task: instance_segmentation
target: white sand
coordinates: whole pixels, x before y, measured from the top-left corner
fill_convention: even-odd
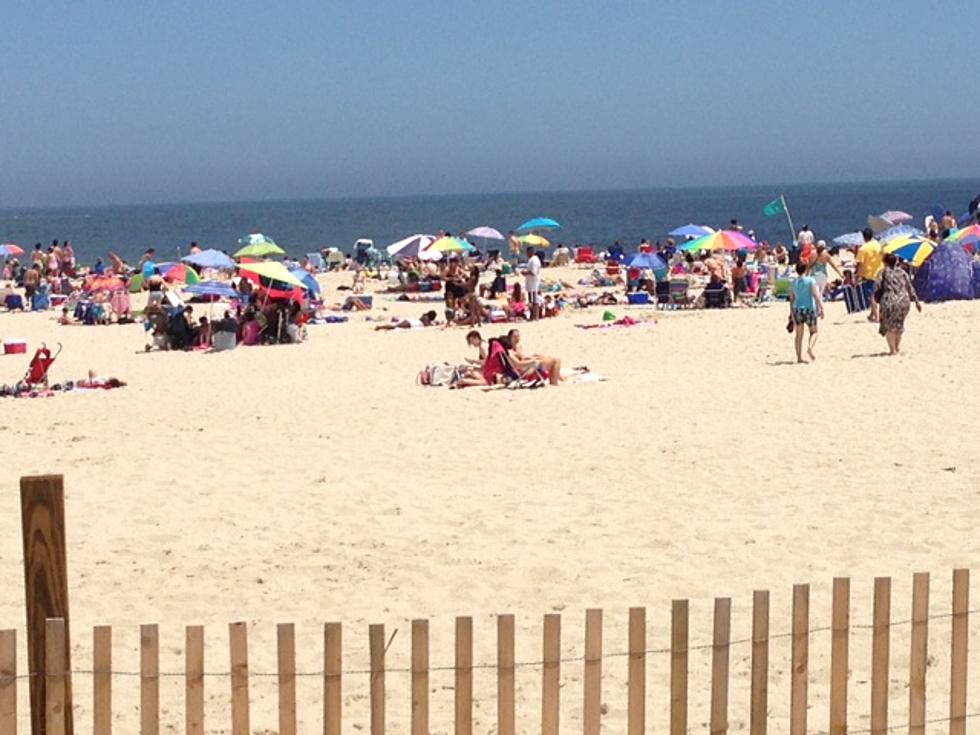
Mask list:
[[[541,614],[562,610],[565,655],[581,655],[585,608],[606,609],[605,652],[625,650],[627,606],[648,605],[649,647],[668,645],[670,598],[692,599],[692,643],[710,641],[712,596],[734,597],[734,639],[747,635],[752,589],[773,590],[772,632],[788,632],[792,583],[812,581],[812,625],[828,625],[831,577],[853,576],[853,620],[870,623],[871,577],[894,574],[893,619],[907,619],[912,571],[934,571],[933,611],[949,611],[949,571],[977,561],[978,496],[976,367],[979,354],[975,304],[957,302],[910,315],[903,357],[881,358],[884,341],[862,318],[831,304],[814,365],[796,366],[784,327],[787,307],[659,314],[656,327],[585,332],[573,324],[599,321],[599,307],[522,327],[526,348],[561,356],[568,366],[585,363],[610,382],[530,391],[454,391],[415,387],[415,374],[427,363],[466,357],[463,329],[376,333],[360,314],[348,324],[310,327],[311,340],[299,346],[244,348],[223,354],[143,353],[142,326],[58,327],[51,314],[0,314],[0,335],[65,345],[51,373],[55,381],[82,377],[89,368],[129,381],[127,389],[26,400],[2,399],[0,538],[0,628],[24,626],[17,484],[20,475],[52,472],[66,475],[75,668],[89,668],[92,624],[114,625],[116,669],[136,669],[139,623],[160,622],[163,671],[181,670],[184,624],[208,625],[208,671],[227,671],[227,622],[249,620],[252,671],[275,671],[275,622],[297,623],[301,670],[322,668],[322,622],[345,622],[345,668],[365,669],[369,622],[399,629],[388,655],[391,666],[407,664],[410,617],[432,618],[432,665],[451,664],[454,614],[474,615],[477,661],[494,662],[494,612],[518,614],[518,660],[539,659]],[[852,636],[852,727],[867,726],[869,631]],[[770,706],[774,733],[788,730],[788,640],[773,643]],[[930,717],[947,715],[948,619],[933,625],[935,666],[930,669]],[[825,729],[829,636],[818,632],[812,641],[811,727]],[[625,731],[625,658],[608,658],[606,665],[607,732]],[[893,724],[905,722],[908,626],[893,629]],[[748,646],[732,648],[731,726],[747,728]],[[691,728],[705,730],[710,652],[692,652]],[[648,676],[651,727],[666,725],[668,656],[653,655]],[[276,730],[274,677],[252,680],[252,730]],[[521,727],[533,733],[540,714],[538,669],[520,670],[518,700]],[[452,731],[452,674],[433,674],[432,732]],[[581,664],[564,669],[563,722],[570,732],[581,728]],[[114,689],[120,733],[137,724],[138,680],[119,678]],[[493,732],[495,711],[493,672],[480,672],[476,681],[478,732]],[[350,676],[344,681],[347,725],[367,723],[366,676]],[[408,676],[388,676],[391,731],[406,732]],[[228,681],[208,679],[210,730],[228,730]],[[300,682],[301,718],[308,733],[320,727],[320,679]],[[163,704],[168,729],[183,729],[182,681],[164,681]],[[90,725],[90,682],[78,676],[76,706],[85,731]],[[26,370],[26,357],[0,357],[0,382],[13,382]],[[377,300],[393,314],[414,318],[430,307]]]

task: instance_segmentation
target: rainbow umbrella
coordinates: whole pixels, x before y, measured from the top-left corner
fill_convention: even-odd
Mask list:
[[[950,235],[947,240],[961,245],[968,250],[972,252],[980,242],[980,225],[975,224],[960,229]]]
[[[906,235],[889,241],[883,248],[883,252],[893,254],[906,261],[915,267],[920,267],[935,249],[935,244],[926,238],[910,235]]]
[[[469,246],[461,240],[454,237],[443,236],[429,245],[425,250],[437,252],[461,252],[471,250],[473,246]]]
[[[542,236],[535,234],[529,234],[521,237],[520,241],[527,245],[539,247],[546,247],[550,245],[550,242]]]
[[[189,285],[193,285],[199,283],[201,279],[195,271],[190,267],[182,263],[177,263],[170,262],[158,264],[157,269],[164,279],[171,282],[180,282]]]
[[[733,251],[742,250],[753,250],[757,247],[757,243],[742,233],[732,230],[721,230],[696,239],[682,245],[679,249],[685,251],[697,252],[702,250],[711,252],[719,250]]]

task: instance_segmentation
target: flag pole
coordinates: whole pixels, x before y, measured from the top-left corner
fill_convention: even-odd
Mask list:
[[[796,232],[787,203],[785,199],[785,195],[781,193],[780,198],[782,202],[783,208],[786,215],[791,236],[791,242],[796,243]]]

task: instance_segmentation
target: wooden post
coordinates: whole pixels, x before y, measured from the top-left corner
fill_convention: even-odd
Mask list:
[[[17,665],[16,630],[0,630],[0,735],[16,735],[17,727]]]
[[[247,639],[247,625],[244,621],[229,624],[230,677],[231,689],[231,729],[232,735],[251,735],[249,703],[249,677]]]
[[[454,722],[456,735],[471,735],[473,728],[473,678],[472,674],[473,652],[473,629],[471,617],[457,617],[455,624],[455,665],[454,696],[455,715]]]
[[[324,624],[324,735],[341,735],[342,727],[342,623],[337,622]]]
[[[928,629],[930,577],[928,573],[916,573],[913,577],[912,618],[910,642],[909,735],[925,735],[926,703],[926,678],[928,662]]]
[[[542,705],[542,716],[541,729],[542,735],[558,735],[560,719],[561,627],[561,614],[546,614],[544,617],[543,632]]]
[[[886,735],[888,728],[888,700],[890,645],[890,614],[891,580],[886,577],[877,577],[874,583],[874,593],[872,647],[871,700],[871,735]]]
[[[768,591],[758,590],[753,593],[752,653],[751,658],[750,728],[750,735],[766,735],[768,716],[768,670],[769,648],[769,614],[770,596]]]
[[[809,585],[799,584],[794,586],[793,592],[791,657],[792,661],[790,735],[806,735],[807,721],[808,691],[809,600]]]
[[[24,560],[27,627],[29,685],[31,709],[31,732],[35,735],[46,735],[46,725],[45,628],[47,619],[63,619],[66,638],[64,649],[66,658],[59,670],[69,672],[63,682],[65,702],[64,729],[68,735],[73,734],[73,715],[70,673],[70,631],[63,476],[58,475],[21,477],[20,484],[22,532]]]
[[[850,578],[835,578],[833,584],[831,638],[830,722],[830,735],[847,735],[848,705],[849,632]]]
[[[950,691],[950,714],[949,735],[965,735],[966,729],[968,642],[969,644],[969,569],[956,569],[953,576],[952,626]]]
[[[510,614],[498,615],[497,623],[497,735],[516,735],[516,713],[515,650],[515,618]]]
[[[111,735],[112,725],[112,631],[111,626],[96,626],[93,631],[93,735]]]
[[[46,621],[45,640],[45,670],[47,679],[45,709],[46,735],[66,735],[67,715],[66,687],[68,672],[65,668],[67,639],[65,622],[60,619],[50,619]]]
[[[381,624],[371,624],[369,628],[370,680],[370,729],[371,735],[385,735],[385,635],[385,626]]]
[[[279,726],[278,735],[297,735],[296,687],[295,632],[294,625],[290,623],[279,623],[277,627],[277,669],[278,691],[278,718]]]
[[[628,655],[629,655],[628,672],[628,735],[645,735],[646,729],[645,715],[646,711],[646,609],[642,607],[632,607],[629,612]]]
[[[584,735],[599,735],[601,726],[602,684],[602,609],[591,609],[586,611],[586,629],[583,684],[584,682],[583,703],[583,729]]]
[[[672,604],[671,623],[671,669],[670,688],[671,692],[670,711],[670,735],[687,735],[688,723],[688,663],[689,605],[688,600],[674,600]]]
[[[140,632],[140,731],[141,735],[159,735],[159,651],[158,628],[156,624],[141,625]]]
[[[204,709],[205,703],[204,680],[204,627],[199,625],[185,627],[185,729],[186,735],[204,735]]]
[[[710,716],[710,735],[719,735],[728,731],[728,699],[730,656],[731,602],[730,598],[716,598],[714,604],[711,685]]]
[[[412,621],[411,630],[411,695],[412,699],[411,714],[411,735],[429,735],[429,629],[428,620],[417,619]]]

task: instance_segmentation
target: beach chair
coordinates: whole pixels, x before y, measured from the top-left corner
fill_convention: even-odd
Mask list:
[[[704,304],[705,308],[726,308],[729,304],[728,291],[725,283],[721,283],[714,285],[710,285],[704,289]]]
[[[28,369],[23,380],[30,386],[43,385],[46,389],[48,385],[48,374],[51,366],[62,350],[62,346],[59,342],[57,351],[53,355],[43,342],[41,347],[37,350],[29,365]]]
[[[606,260],[606,276],[612,278],[619,278],[621,275],[621,270],[619,260]]]
[[[670,304],[676,308],[687,308],[691,306],[694,300],[689,293],[689,283],[685,280],[672,280],[669,282],[670,294]]]
[[[597,263],[597,257],[592,247],[588,246],[581,246],[576,249],[575,260],[575,264],[580,264],[591,265]]]
[[[791,286],[791,281],[787,279],[778,279],[775,281],[774,294],[775,298],[782,300],[788,300]]]
[[[846,308],[848,314],[856,313],[865,311],[869,309],[868,301],[864,292],[860,286],[850,285],[843,286],[844,299]]]
[[[346,261],[344,254],[339,249],[329,249],[325,263],[328,271],[338,270],[342,269]]]
[[[23,297],[19,294],[9,294],[5,297],[4,304],[8,311],[20,310],[21,312],[25,309]]]
[[[671,304],[671,283],[668,281],[657,281],[655,285],[656,297],[656,304],[658,307],[665,308]]]

